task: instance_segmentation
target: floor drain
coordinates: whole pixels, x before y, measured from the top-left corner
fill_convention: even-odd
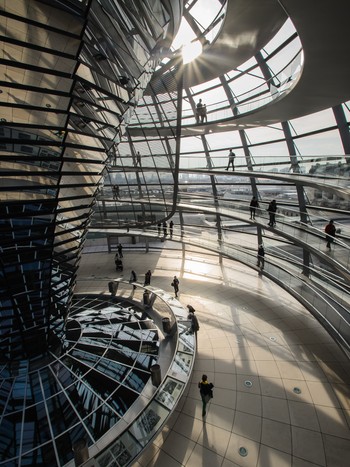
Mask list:
[[[247,449],[243,447],[240,447],[239,449],[239,453],[242,457],[246,457],[248,453]]]
[[[249,388],[252,387],[253,383],[251,381],[247,380],[244,382],[244,385]]]
[[[297,394],[301,394],[301,389],[297,387],[294,387],[293,390],[293,392]]]

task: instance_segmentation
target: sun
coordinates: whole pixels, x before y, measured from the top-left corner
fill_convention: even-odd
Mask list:
[[[184,64],[188,63],[192,61],[199,56],[202,52],[202,45],[200,41],[196,40],[183,45],[182,48],[182,52],[183,62]]]

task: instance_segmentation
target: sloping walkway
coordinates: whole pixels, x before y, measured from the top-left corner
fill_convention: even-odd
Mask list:
[[[202,125],[187,125],[182,130],[183,134],[196,135],[212,132],[217,133],[263,125],[269,125],[293,119],[329,108],[347,101],[350,97],[350,68],[346,59],[350,52],[350,44],[348,38],[348,19],[350,15],[350,2],[339,2],[332,5],[326,0],[320,0],[316,3],[302,0],[282,0],[278,1],[264,0],[228,0],[227,15],[218,39],[194,62],[185,66],[184,71],[186,87],[190,87],[213,79],[237,67],[255,55],[275,34],[288,16],[293,23],[301,40],[304,58],[303,66],[298,80],[294,86],[280,98],[263,107],[223,120],[212,121]],[[145,126],[141,129],[136,127],[129,127],[130,134],[134,136],[147,134],[172,135],[172,128],[158,128],[154,130]],[[153,78],[155,87],[159,78],[156,72]]]

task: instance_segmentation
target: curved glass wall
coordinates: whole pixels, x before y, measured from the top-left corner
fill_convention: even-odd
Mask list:
[[[1,279],[1,348],[4,358],[11,360],[40,355],[49,349],[58,351],[64,330],[63,325],[72,296],[79,259],[93,211],[96,196],[102,183],[106,162],[123,135],[137,101],[143,93],[158,60],[151,55],[158,42],[166,43],[170,17],[161,2],[156,2],[154,12],[136,21],[136,6],[107,0],[102,5],[99,1],[85,2],[18,2],[18,8],[12,7],[8,1],[1,13],[4,37],[0,114],[1,120],[1,218],[2,234],[0,247],[2,256]]]

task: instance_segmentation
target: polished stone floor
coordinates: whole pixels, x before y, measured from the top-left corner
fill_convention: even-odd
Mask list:
[[[198,350],[191,383],[173,415],[161,432],[133,466],[138,467],[234,467],[238,466],[255,467],[310,467],[317,466],[344,467],[350,465],[350,363],[329,336],[312,316],[292,297],[265,277],[239,263],[223,260],[221,264],[216,256],[203,254],[199,250],[190,252],[165,249],[157,252],[129,251],[124,247],[124,269],[122,273],[115,272],[114,253],[101,252],[100,246],[87,248],[81,263],[76,292],[108,292],[108,280],[122,276],[129,279],[131,269],[135,270],[141,283],[147,270],[152,270],[152,284],[169,291],[172,277],[175,273],[180,279],[180,303],[194,306],[200,325],[198,336]],[[201,403],[197,384],[204,372],[214,385],[214,396],[204,419],[201,413]]]

